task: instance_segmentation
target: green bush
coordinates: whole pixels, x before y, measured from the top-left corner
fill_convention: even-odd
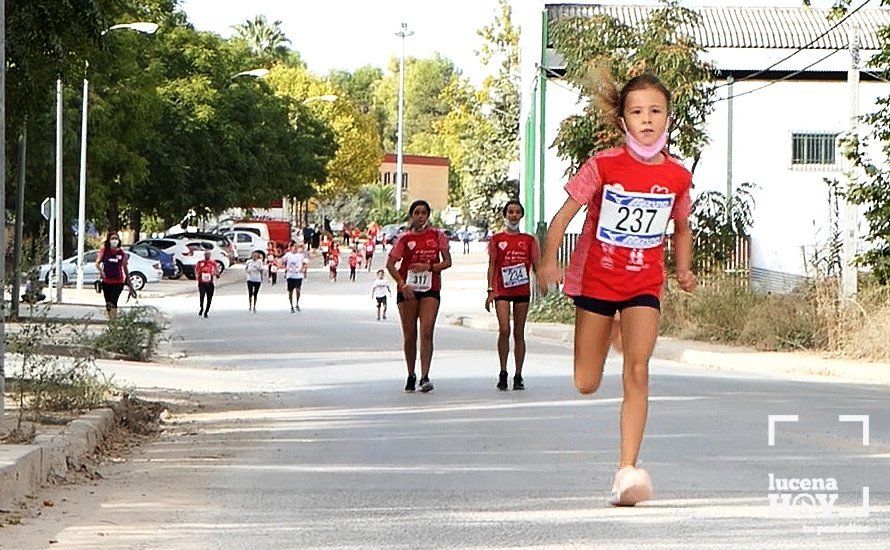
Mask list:
[[[547,295],[538,297],[532,304],[529,310],[529,321],[536,322],[574,323],[575,317],[575,307],[570,298],[561,291],[555,291],[551,290]]]
[[[140,361],[147,361],[153,356],[160,341],[160,336],[165,328],[157,322],[153,313],[148,307],[136,307],[129,310],[121,310],[115,319],[108,322],[104,330],[94,339],[93,344],[98,350],[119,354],[125,358]]]

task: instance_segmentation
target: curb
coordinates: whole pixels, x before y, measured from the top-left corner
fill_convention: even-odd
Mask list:
[[[753,374],[765,376],[816,376],[832,382],[884,385],[890,385],[890,364],[826,358],[813,353],[801,352],[764,352],[748,348],[682,340],[660,336],[653,353],[653,358],[684,363],[717,371]],[[574,338],[574,326],[558,323],[529,323],[526,327],[526,334],[570,343]],[[498,328],[497,320],[474,316],[455,316],[450,319],[454,325],[480,330],[496,332]]]
[[[37,436],[32,444],[24,445],[0,445],[0,509],[9,509],[15,501],[35,492],[46,482],[54,477],[64,477],[70,469],[79,467],[83,463],[85,458],[96,450],[110,431],[114,424],[115,414],[109,407],[91,411],[69,422],[59,434],[44,434]]]

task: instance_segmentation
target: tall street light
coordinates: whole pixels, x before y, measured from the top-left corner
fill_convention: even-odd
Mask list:
[[[86,76],[86,72],[89,67],[89,63],[85,62],[85,76],[83,82],[82,117],[80,163],[79,186],[78,221],[77,252],[77,270],[76,289],[83,289],[84,270],[85,224],[86,180],[87,137],[88,103],[88,80]],[[158,24],[150,22],[133,22],[135,23],[115,24],[101,34],[104,35],[113,30],[125,29],[147,34],[154,34],[158,28]],[[60,285],[61,289],[61,276],[59,276]],[[61,240],[58,246],[61,248]]]
[[[397,172],[395,194],[395,206],[397,212],[401,211],[402,179],[403,179],[403,126],[404,92],[405,58],[405,38],[415,35],[413,31],[409,31],[407,23],[402,23],[400,32],[395,34],[402,39],[402,44],[400,61],[399,82],[398,107],[397,160]]]

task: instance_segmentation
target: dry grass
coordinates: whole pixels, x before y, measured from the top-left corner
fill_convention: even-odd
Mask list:
[[[789,295],[756,294],[729,281],[717,281],[701,288],[691,295],[669,288],[663,299],[662,333],[683,338],[751,346],[761,350],[796,350],[803,349],[823,351],[845,357],[881,361],[890,360],[890,287],[864,287],[854,302],[839,301],[836,281],[826,279]]]

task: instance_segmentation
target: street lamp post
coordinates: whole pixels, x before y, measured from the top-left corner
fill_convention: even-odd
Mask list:
[[[402,23],[400,32],[395,34],[402,39],[402,44],[400,61],[399,82],[398,107],[397,159],[397,175],[395,185],[395,206],[397,212],[401,211],[401,202],[403,171],[403,121],[404,99],[405,50],[405,38],[415,35],[413,31],[409,31],[407,23]]]
[[[82,117],[81,140],[79,184],[78,219],[77,250],[77,270],[76,289],[83,289],[84,268],[83,264],[85,241],[86,169],[88,105],[88,81],[86,74],[90,63],[85,62],[85,75],[83,81]],[[113,25],[101,34],[104,35],[113,30],[126,29],[148,34],[152,34],[158,30],[158,24],[149,22],[137,22]]]

